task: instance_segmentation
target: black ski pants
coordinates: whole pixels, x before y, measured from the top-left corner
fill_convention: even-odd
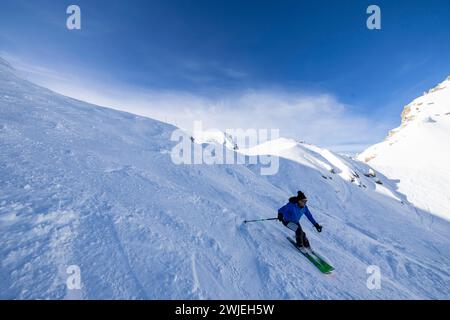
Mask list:
[[[289,222],[283,221],[283,225],[295,232],[296,236],[296,242],[298,246],[303,247],[309,248],[310,246],[309,241],[306,236],[305,232],[302,229],[300,224],[299,223]]]

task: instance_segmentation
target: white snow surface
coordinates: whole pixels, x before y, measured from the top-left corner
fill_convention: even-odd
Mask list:
[[[391,179],[397,181],[398,191],[406,195],[408,200],[420,209],[450,221],[450,77],[406,106],[403,112],[401,126],[391,131],[390,135],[382,142],[370,147],[357,157],[361,160],[365,161]]]
[[[363,176],[371,169],[368,165],[314,146],[284,139],[270,142],[272,152],[281,156],[279,172],[271,176],[261,176],[259,165],[174,165],[169,154],[176,142],[169,140],[176,127],[154,120],[92,105],[59,95],[21,79],[5,61],[0,62],[0,299],[420,299],[450,299],[450,223],[410,204],[397,188],[397,183],[375,170],[376,178]],[[308,195],[310,211],[323,226],[323,232],[318,234],[304,217],[302,224],[314,248],[331,262],[337,270],[331,275],[322,274],[292,247],[285,237],[293,233],[276,221],[243,224],[243,220],[276,217],[277,211],[299,189]],[[74,290],[67,287],[67,267],[77,265],[81,273],[81,288]],[[379,266],[381,273],[381,289],[370,290],[367,285],[369,265]],[[259,151],[243,150],[242,152],[269,153],[263,145]],[[383,185],[374,182],[379,178]]]

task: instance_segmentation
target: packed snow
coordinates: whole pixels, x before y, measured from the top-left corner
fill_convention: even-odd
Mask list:
[[[245,154],[273,153],[281,156],[277,175],[260,175],[260,164],[234,165],[174,165],[169,154],[177,142],[170,139],[175,127],[155,120],[92,105],[56,94],[20,78],[4,60],[0,60],[0,297],[4,299],[420,299],[450,299],[450,223],[409,202],[398,183],[363,163],[308,144],[285,139],[275,140],[258,149],[236,150]],[[292,232],[277,221],[244,224],[243,220],[276,217],[278,209],[299,190],[304,191],[309,198],[308,207],[324,229],[319,235],[304,217],[301,222],[314,248],[336,268],[332,275],[323,275],[286,240]],[[81,289],[70,289],[67,284],[69,266],[78,266],[81,277]],[[381,272],[381,288],[368,287],[368,266],[378,266]]]

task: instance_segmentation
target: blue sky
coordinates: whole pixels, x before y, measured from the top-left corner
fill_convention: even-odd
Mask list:
[[[44,1],[2,0],[0,15],[0,54],[34,81],[62,93],[84,100],[158,118],[188,128],[192,120],[203,120],[206,126],[280,128],[282,135],[304,140],[337,150],[355,152],[383,138],[387,130],[399,124],[399,116],[403,106],[450,75],[450,2],[434,0],[424,1],[267,1],[263,0],[191,1]],[[66,28],[66,7],[71,4],[80,5],[82,15],[82,30],[71,31]],[[382,30],[366,29],[366,7],[375,3],[381,8]]]

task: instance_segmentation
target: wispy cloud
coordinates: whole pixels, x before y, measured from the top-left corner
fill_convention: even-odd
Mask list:
[[[63,75],[48,68],[30,63],[24,61],[16,56],[4,51],[0,51],[0,56],[10,63],[23,77],[28,78],[33,81],[41,81],[53,83],[55,81],[68,81],[67,77]]]
[[[198,84],[204,84],[213,83],[217,81],[240,81],[244,80],[250,76],[247,72],[240,70],[236,68],[224,65],[216,61],[202,61],[202,62],[191,60],[181,59],[178,66],[180,71],[180,75],[184,78]]]
[[[192,130],[193,122],[201,119],[205,129],[254,128],[279,128],[281,136],[293,138],[333,149],[337,151],[351,152],[360,151],[365,147],[380,138],[380,131],[385,132],[388,128],[381,122],[353,113],[350,107],[340,102],[332,95],[325,93],[314,94],[290,92],[279,89],[231,90],[212,97],[179,90],[154,90],[132,87],[123,84],[109,85],[102,85],[96,80],[77,78],[73,74],[65,77],[46,68],[33,67],[23,64],[20,68],[27,68],[31,80],[62,94],[92,103],[152,118],[171,123],[188,131]]]

